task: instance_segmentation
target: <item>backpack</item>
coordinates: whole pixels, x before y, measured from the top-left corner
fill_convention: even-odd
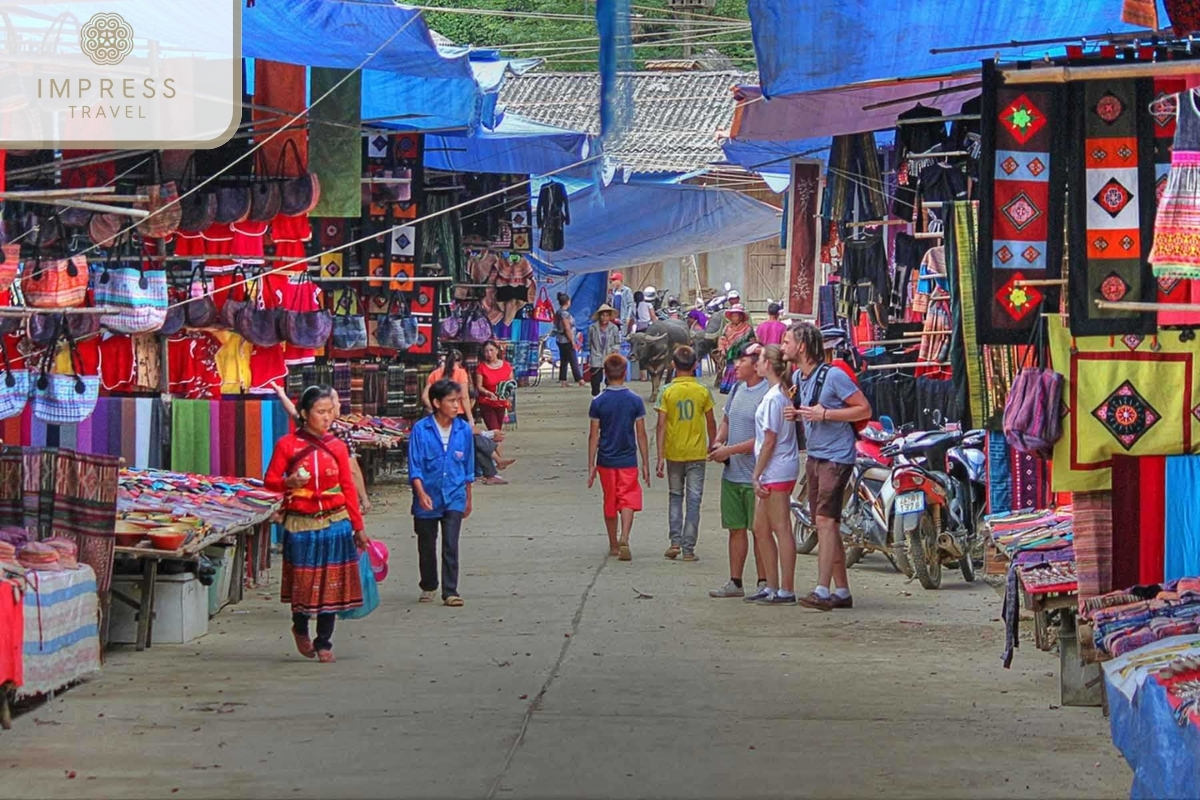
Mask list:
[[[815,404],[819,404],[827,376],[831,368],[841,369],[850,376],[857,388],[858,382],[856,375],[851,374],[851,370],[844,368],[836,363],[825,362],[818,366],[815,378],[816,382],[811,397]],[[807,443],[803,420],[795,420],[798,449],[807,450]],[[792,399],[794,406],[798,408],[804,405],[798,383],[793,378],[794,393]],[[850,423],[857,437],[860,433],[868,427],[870,420],[866,419]]]
[[[1062,426],[1060,413],[1064,380],[1063,376],[1052,370],[1040,367],[1024,367],[1016,377],[1007,395],[1003,417],[1003,432],[1009,445],[1018,451],[1046,459],[1051,457],[1053,447],[1062,434]]]

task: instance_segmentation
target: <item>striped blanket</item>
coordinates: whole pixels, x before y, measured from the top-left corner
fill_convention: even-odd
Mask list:
[[[98,602],[96,576],[90,567],[81,565],[79,569],[59,572],[34,571],[27,574],[24,601],[24,684],[18,691],[18,697],[26,697],[55,691],[100,671],[100,646],[98,632]]]

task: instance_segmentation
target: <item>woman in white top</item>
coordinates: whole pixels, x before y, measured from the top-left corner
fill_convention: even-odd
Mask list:
[[[757,498],[753,528],[756,545],[763,559],[767,586],[745,599],[757,601],[761,605],[794,604],[796,600],[794,590],[796,552],[790,524],[790,499],[799,475],[799,454],[794,423],[785,420],[784,409],[791,404],[784,390],[783,378],[788,374],[780,347],[776,345],[763,346],[754,344],[745,353],[759,352],[756,367],[760,376],[768,382],[769,387],[756,412],[753,480]]]

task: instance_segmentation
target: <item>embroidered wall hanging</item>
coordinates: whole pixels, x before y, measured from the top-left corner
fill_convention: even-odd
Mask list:
[[[1119,338],[1089,337],[1076,339],[1073,353],[1070,333],[1059,325],[1050,325],[1050,343],[1053,368],[1065,376],[1063,435],[1054,448],[1052,487],[1055,492],[1107,491],[1111,487],[1112,456],[1118,454],[1138,456],[1191,453],[1195,445],[1194,429],[1200,421],[1200,341],[1181,342],[1174,336],[1160,338],[1133,336]]]
[[[789,314],[806,319],[814,319],[817,315],[817,287],[820,282],[818,267],[819,250],[818,245],[820,239],[817,228],[817,217],[822,195],[819,163],[797,161],[793,165],[790,199],[788,206],[791,215],[789,219],[787,253],[789,268],[789,284],[787,306]]]
[[[1154,313],[1097,309],[1094,301],[1154,301],[1155,283],[1147,261],[1154,227],[1154,123],[1148,110],[1152,97],[1152,80],[1082,81],[1069,85],[1070,106],[1074,123],[1070,162],[1071,230],[1069,284],[1071,332],[1076,336],[1146,334],[1155,332],[1156,321]]]
[[[980,344],[1027,344],[1044,299],[1053,309],[1059,291],[1015,286],[1016,280],[1056,278],[1061,274],[1062,237],[1050,233],[1062,231],[1066,190],[1065,137],[1068,119],[1065,87],[1048,85],[1004,86],[1000,81],[993,64],[984,64],[984,75],[980,210],[979,262],[976,309]]]
[[[1155,202],[1156,206],[1161,199],[1167,183],[1177,122],[1176,114],[1179,93],[1186,91],[1186,82],[1181,78],[1154,78],[1154,98],[1147,110],[1153,124],[1154,138],[1155,186]],[[1157,300],[1161,303],[1188,303],[1197,305],[1197,311],[1163,311],[1158,314],[1159,327],[1176,326],[1200,326],[1200,281],[1166,276],[1157,277]]]

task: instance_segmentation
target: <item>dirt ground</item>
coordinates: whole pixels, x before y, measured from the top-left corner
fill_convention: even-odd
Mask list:
[[[990,586],[948,575],[937,593],[907,582],[876,555],[851,570],[856,609],[826,614],[793,608],[764,608],[706,596],[727,578],[725,537],[718,524],[719,469],[710,470],[696,564],[666,561],[666,486],[656,480],[634,530],[632,564],[608,558],[598,493],[585,489],[587,390],[525,389],[519,429],[510,436],[511,487],[481,487],[462,540],[464,608],[420,605],[407,490],[380,487],[368,529],[392,548],[392,574],[381,587],[382,607],[364,621],[340,623],[335,637],[338,664],[321,666],[295,654],[276,583],[213,618],[208,635],[190,645],[112,650],[102,675],[17,718],[15,730],[0,734],[0,774],[7,797],[716,797],[767,796],[1119,797],[1128,795],[1131,774],[1112,745],[1100,709],[1059,708],[1057,655],[1038,652],[1026,638],[1010,671],[1001,669],[1000,597]],[[797,586],[805,591],[815,580],[815,558],[800,556]]]

